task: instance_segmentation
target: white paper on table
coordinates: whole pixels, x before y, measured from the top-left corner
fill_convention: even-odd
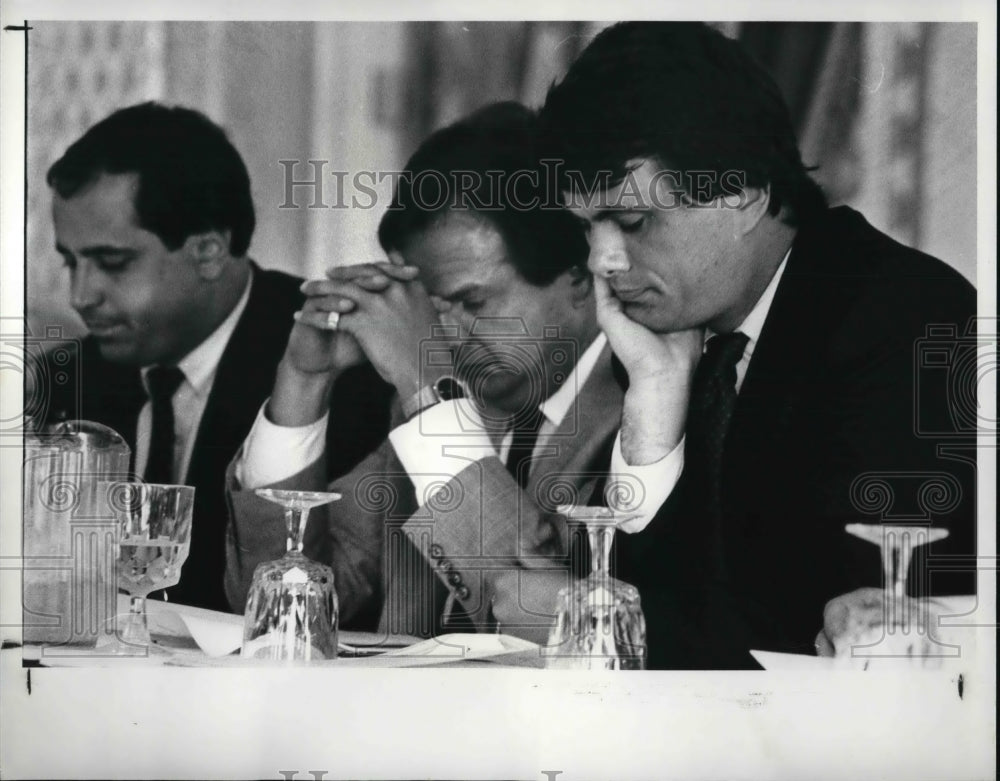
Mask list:
[[[242,645],[244,620],[243,616],[187,606],[171,605],[170,603],[147,600],[147,618],[150,632],[175,636],[189,635],[204,653],[210,656],[225,656],[239,649]]]
[[[241,649],[244,629],[244,616],[162,602],[147,601],[148,622],[150,633],[178,637],[191,637],[201,650],[210,657],[225,657]],[[340,630],[338,634],[338,641],[366,649],[396,649],[418,643],[420,639],[408,635],[386,634]]]
[[[537,644],[513,636],[500,634],[458,633],[451,633],[432,638],[407,647],[387,651],[384,656],[451,658],[469,660],[540,649]]]
[[[808,671],[831,670],[836,668],[835,660],[831,657],[824,657],[802,654],[797,654],[756,650],[751,650],[750,653],[754,658],[765,670],[774,671]]]

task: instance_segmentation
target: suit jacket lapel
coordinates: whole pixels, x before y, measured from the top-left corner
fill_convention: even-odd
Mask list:
[[[419,505],[410,480],[393,452],[388,460],[388,478],[392,480],[395,502],[385,529],[386,548],[384,580],[386,591],[380,630],[422,635],[453,631],[476,631],[456,600],[447,624],[441,623],[449,591],[430,567],[428,553],[429,539],[409,539],[400,522],[428,511]],[[592,483],[598,479],[600,470],[606,470],[607,441],[620,426],[620,418],[608,411],[620,409],[623,393],[612,372],[610,347],[605,347],[590,376],[584,384],[569,412],[548,442],[536,453],[526,490],[533,496],[545,494],[543,482],[559,476],[577,486],[580,503],[590,499]],[[426,625],[428,607],[434,617],[433,626]],[[428,522],[434,520],[428,512]]]
[[[611,411],[621,410],[623,391],[615,378],[612,366],[612,354],[610,346],[605,346],[594,368],[579,392],[572,406],[552,436],[536,451],[528,481],[528,488],[534,496],[539,483],[553,475],[575,476],[581,504],[590,500],[590,491],[584,484],[593,485],[600,476],[597,471],[606,471],[610,454],[607,443],[620,426],[620,416]],[[590,479],[578,480],[586,476],[582,473],[593,473]]]
[[[729,463],[753,463],[752,451],[765,447],[790,424],[797,405],[810,403],[810,388],[824,368],[818,364],[819,356],[826,354],[825,341],[831,331],[830,324],[838,320],[844,304],[843,279],[836,272],[836,258],[830,256],[828,232],[821,223],[801,230],[794,243],[785,272],[780,282],[748,369],[739,397],[727,439],[725,461]]]
[[[198,432],[186,481],[193,485],[202,485],[203,481],[224,474],[225,468],[249,430],[263,400],[270,395],[276,365],[287,336],[287,329],[276,328],[275,319],[290,316],[285,306],[271,300],[260,270],[252,263],[253,284],[247,305],[220,360]]]

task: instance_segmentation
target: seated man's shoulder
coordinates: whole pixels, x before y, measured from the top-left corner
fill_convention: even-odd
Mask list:
[[[952,266],[940,259],[901,242],[871,225],[862,214],[848,207],[838,207],[830,210],[815,232],[813,244],[824,248],[831,253],[844,275],[857,276],[870,286],[899,285],[910,289],[925,290],[933,298],[955,297],[968,303],[974,302],[975,288]]]

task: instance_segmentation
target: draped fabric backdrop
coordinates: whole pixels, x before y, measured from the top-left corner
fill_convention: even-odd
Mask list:
[[[391,190],[392,178],[376,174],[398,170],[425,134],[490,101],[513,98],[534,106],[603,24],[579,22],[461,23],[34,22],[29,43],[28,254],[28,308],[31,333],[61,324],[69,335],[80,333],[80,323],[68,306],[67,276],[54,249],[45,171],[73,139],[113,109],[154,98],[199,108],[227,129],[250,169],[259,223],[250,252],[261,264],[305,275],[318,275],[327,266],[366,260],[379,255],[375,231]],[[789,103],[806,159],[833,202],[854,204],[877,226],[899,239],[945,259],[975,283],[976,243],[976,28],[974,24],[716,23],[728,35],[739,38],[773,74]],[[287,190],[288,171],[296,181],[309,181],[319,172],[323,193],[300,185]]]

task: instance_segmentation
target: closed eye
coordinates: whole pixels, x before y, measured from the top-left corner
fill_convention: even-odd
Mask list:
[[[108,253],[96,255],[92,258],[101,270],[111,272],[115,272],[122,271],[136,256],[132,253]]]
[[[646,220],[646,215],[643,213],[628,213],[624,216],[619,216],[617,220],[620,230],[624,233],[635,233],[642,229]]]

